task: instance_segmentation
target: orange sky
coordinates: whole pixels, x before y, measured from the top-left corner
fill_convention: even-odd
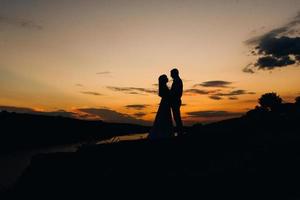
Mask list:
[[[244,42],[254,37],[263,35],[283,26],[294,20],[300,8],[300,2],[296,0],[250,1],[243,0],[215,1],[134,1],[68,1],[22,1],[18,0],[6,1],[0,0],[0,106],[24,107],[46,112],[61,110],[78,113],[83,117],[95,117],[110,121],[130,121],[144,123],[140,120],[153,121],[160,98],[151,91],[156,89],[157,78],[162,74],[168,74],[174,66],[178,68],[184,81],[184,90],[195,91],[184,94],[182,111],[185,121],[210,121],[238,115],[254,107],[259,96],[266,92],[277,92],[287,101],[292,101],[295,96],[300,95],[300,70],[297,63],[271,70],[258,70],[253,74],[242,72],[243,68],[250,63],[255,63],[259,56],[249,54],[254,47]],[[208,81],[222,81],[231,82],[225,86],[210,87],[198,85]],[[206,111],[225,111],[228,113],[207,117]],[[191,112],[203,112],[197,117],[192,117]],[[95,111],[83,112],[86,108],[101,109]]]

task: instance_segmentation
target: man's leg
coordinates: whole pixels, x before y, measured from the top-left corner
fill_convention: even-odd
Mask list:
[[[177,106],[177,105],[173,106],[172,105],[172,109],[173,117],[175,121],[178,134],[178,135],[182,135],[183,133],[183,127],[181,117],[180,109],[180,105]]]

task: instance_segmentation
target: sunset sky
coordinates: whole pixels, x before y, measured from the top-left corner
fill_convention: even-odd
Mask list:
[[[208,122],[238,116],[257,105],[257,98],[265,92],[277,92],[286,102],[293,102],[295,97],[300,95],[300,70],[299,66],[300,56],[300,0],[292,0],[163,0],[157,1],[139,0],[0,0],[0,109],[21,112],[55,114],[90,119],[100,119],[109,121],[151,124],[160,100],[156,93],[157,87],[157,78],[162,74],[168,74],[173,67],[177,67],[184,82],[184,91],[182,113],[186,124],[197,122]]]

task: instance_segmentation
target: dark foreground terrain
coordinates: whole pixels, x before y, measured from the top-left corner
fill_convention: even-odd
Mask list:
[[[15,187],[5,193],[8,196],[19,196],[26,197],[50,195],[74,195],[79,194],[106,196],[112,197],[136,194],[143,191],[142,199],[150,195],[156,195],[155,198],[160,199],[159,191],[166,193],[168,199],[180,193],[185,196],[179,196],[184,199],[191,195],[195,198],[212,199],[300,199],[300,191],[298,183],[300,179],[300,123],[299,106],[289,105],[292,109],[277,111],[264,111],[258,108],[249,112],[245,116],[208,125],[196,125],[188,129],[184,136],[155,141],[143,140],[91,146],[87,146],[74,153],[66,153],[44,154],[34,157],[30,165],[19,180]],[[192,177],[193,181],[187,179]]]
[[[149,127],[131,124],[111,123],[100,121],[91,121],[55,116],[47,116],[35,114],[29,114],[13,113],[2,111],[0,114],[0,154],[4,154],[26,150],[29,150],[54,146],[78,143],[88,143],[109,138],[111,137],[135,133],[143,133],[148,132]]]

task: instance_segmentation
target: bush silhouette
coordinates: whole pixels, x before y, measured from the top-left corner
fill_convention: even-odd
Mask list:
[[[281,105],[282,101],[281,97],[279,96],[275,93],[265,93],[267,94],[263,94],[259,99],[259,103],[261,106],[263,108],[270,111],[275,111],[278,106]]]

